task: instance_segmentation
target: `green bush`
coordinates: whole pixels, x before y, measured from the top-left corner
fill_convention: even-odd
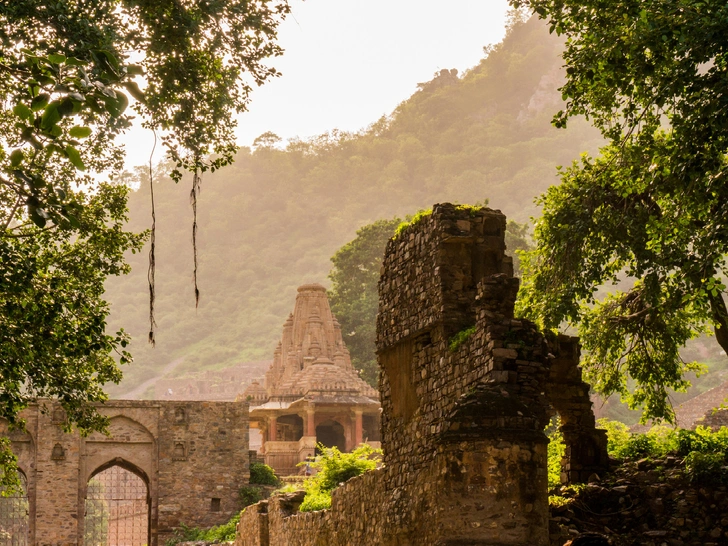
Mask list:
[[[299,509],[300,511],[305,512],[324,510],[330,508],[332,500],[331,492],[323,491],[317,488],[307,489],[306,495]]]
[[[272,468],[266,464],[260,463],[254,463],[250,465],[250,476],[249,483],[252,484],[276,486],[280,484],[280,481]]]
[[[670,453],[676,452],[678,447],[677,434],[673,428],[662,425],[653,426],[647,433],[630,433],[628,426],[620,422],[606,419],[598,419],[597,426],[607,431],[608,443],[607,447],[609,455],[617,459],[649,457],[662,457]]]
[[[248,506],[256,503],[263,499],[263,492],[260,487],[248,486],[244,486],[239,489],[239,499],[242,509]]]
[[[630,439],[631,434],[627,425],[621,422],[612,420],[605,418],[597,419],[597,427],[606,430],[608,439],[607,450],[610,456],[617,458],[621,458],[620,452]]]
[[[341,453],[337,447],[328,448],[319,443],[318,448],[322,454],[309,466],[318,470],[317,474],[307,479],[304,483],[306,494],[300,507],[301,511],[312,511],[330,508],[331,503],[331,492],[342,483],[365,472],[375,469],[381,455],[381,450],[373,448],[365,443],[350,453]]]
[[[197,528],[188,527],[182,524],[180,529],[175,533],[174,537],[166,541],[166,546],[174,546],[182,542],[196,541],[217,542],[227,542],[235,540],[236,530],[237,524],[240,519],[240,513],[236,513],[227,523],[205,530]]]
[[[713,453],[705,453],[697,451],[691,451],[685,458],[685,466],[687,474],[693,482],[728,482],[728,467],[726,467],[726,458],[724,453],[715,452]]]
[[[677,451],[679,455],[686,456],[693,452],[706,453],[720,453],[725,457],[728,453],[728,428],[722,427],[714,433],[709,427],[699,426],[694,430],[679,430],[677,434]]]

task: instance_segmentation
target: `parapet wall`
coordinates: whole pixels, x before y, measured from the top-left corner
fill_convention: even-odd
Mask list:
[[[489,209],[471,209],[447,204],[434,206],[433,213],[406,229],[388,244],[379,287],[380,303],[377,331],[384,458],[384,468],[351,481],[335,491],[331,510],[313,514],[296,513],[298,497],[275,498],[243,513],[237,545],[320,545],[372,544],[389,546],[470,544],[539,546],[548,544],[547,463],[547,439],[543,431],[556,407],[548,397],[555,396],[566,423],[573,427],[569,440],[584,442],[588,449],[569,446],[571,458],[564,461],[562,479],[581,480],[585,473],[602,469],[606,463],[606,438],[594,429],[594,419],[588,399],[588,388],[578,374],[578,343],[564,336],[548,342],[530,322],[512,317],[519,280],[513,277],[510,259],[504,255],[505,215]],[[247,533],[254,526],[267,532]]]

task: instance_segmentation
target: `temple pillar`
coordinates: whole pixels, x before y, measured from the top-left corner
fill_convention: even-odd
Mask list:
[[[276,441],[277,437],[277,416],[276,418],[275,416],[270,418],[269,429],[269,441],[273,441],[272,442]]]
[[[316,436],[315,417],[315,412],[312,410],[308,410],[306,416],[306,436]]]
[[[358,446],[362,443],[363,439],[363,412],[360,410],[355,410],[355,430],[354,447]]]

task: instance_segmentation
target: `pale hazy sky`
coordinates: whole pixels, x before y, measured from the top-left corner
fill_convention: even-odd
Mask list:
[[[279,42],[287,51],[271,63],[283,74],[254,91],[249,111],[240,117],[237,132],[240,145],[250,145],[257,136],[267,131],[273,131],[285,140],[295,137],[306,138],[336,128],[349,131],[362,129],[386,114],[417,90],[416,83],[430,80],[435,72],[444,68],[462,71],[475,65],[483,57],[483,47],[501,41],[504,35],[505,15],[508,8],[507,0],[305,0],[291,0],[292,13],[280,27]],[[153,137],[141,129],[134,129],[121,140],[127,147],[127,166],[146,164]]]

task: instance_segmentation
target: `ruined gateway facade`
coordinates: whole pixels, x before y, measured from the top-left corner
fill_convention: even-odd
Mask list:
[[[109,435],[94,433],[86,437],[62,432],[65,414],[58,404],[47,401],[30,407],[20,414],[27,422],[27,433],[9,432],[27,489],[27,544],[41,546],[75,546],[84,544],[84,534],[89,532],[87,520],[94,505],[89,484],[108,470],[118,469],[124,482],[129,477],[139,483],[142,495],[141,504],[120,506],[116,515],[110,506],[105,507],[104,533],[124,519],[135,519],[140,529],[129,544],[163,545],[181,523],[191,526],[207,527],[225,522],[239,509],[238,489],[249,480],[248,447],[248,407],[245,403],[205,402],[109,401],[99,407],[99,411],[110,418]],[[0,433],[8,435],[6,426],[2,426]],[[137,513],[128,513],[132,507]]]
[[[301,472],[296,465],[314,454],[317,443],[348,452],[364,441],[378,448],[380,437],[380,407],[377,391],[360,378],[352,365],[350,355],[343,341],[340,325],[331,312],[325,288],[318,284],[307,284],[299,287],[293,312],[285,322],[281,340],[275,349],[273,362],[266,374],[265,387],[254,381],[240,397],[249,402],[251,426],[260,429],[262,438],[262,452],[265,462],[283,476]]]
[[[567,452],[562,464],[563,481],[582,481],[607,467],[606,434],[596,429],[587,387],[579,375],[577,339],[562,336],[547,339],[529,322],[512,316],[519,281],[512,276],[512,263],[504,254],[505,217],[498,211],[445,205],[434,206],[433,213],[403,231],[387,247],[381,280],[377,343],[381,375],[383,468],[353,479],[334,491],[331,510],[298,514],[301,495],[278,496],[248,508],[242,515],[235,546],[307,546],[361,544],[395,546],[418,545],[544,545],[548,543],[547,440],[543,432],[551,414],[560,413]],[[460,345],[451,343],[462,332]]]

